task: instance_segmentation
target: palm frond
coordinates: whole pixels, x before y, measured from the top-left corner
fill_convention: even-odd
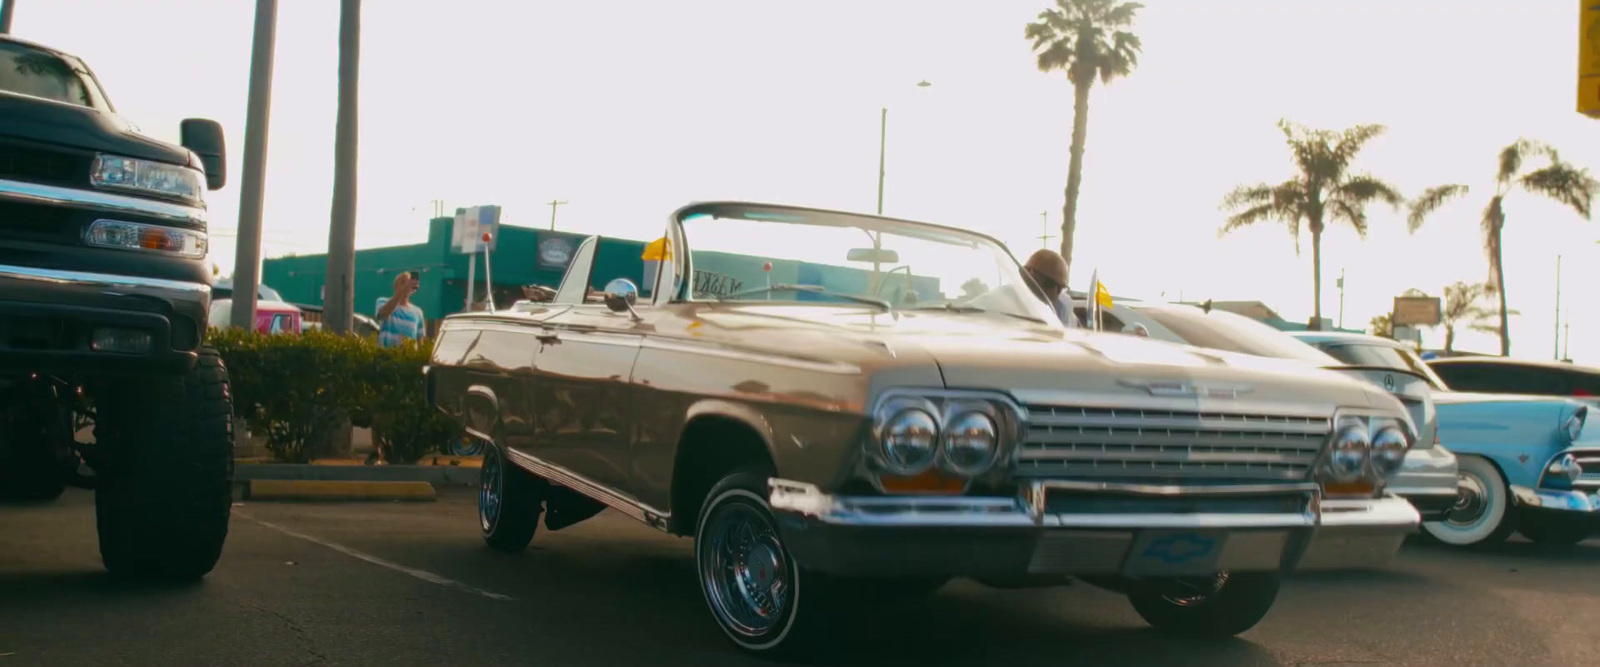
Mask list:
[[[1340,133],[1336,142],[1333,147],[1333,157],[1340,165],[1348,165],[1360,151],[1366,143],[1386,132],[1386,126],[1379,124],[1365,124],[1352,127]]]
[[[1132,25],[1136,18],[1137,12],[1145,7],[1139,2],[1123,2],[1117,4],[1104,14],[1100,22],[1109,27],[1124,27]]]
[[[1592,200],[1600,187],[1600,183],[1590,176],[1587,171],[1555,160],[1551,165],[1524,175],[1518,182],[1524,189],[1566,205],[1586,219],[1590,218]]]
[[[1116,78],[1129,75],[1137,66],[1143,43],[1138,36],[1124,31],[1118,31],[1113,36],[1112,46],[1102,56],[1099,72],[1102,83],[1109,83]]]
[[[1226,210],[1231,210],[1263,204],[1272,204],[1276,186],[1264,183],[1248,186],[1241,185],[1224,197],[1221,207]]]
[[[1276,212],[1274,206],[1270,203],[1266,203],[1247,208],[1228,217],[1225,223],[1219,230],[1219,237],[1241,228],[1253,225],[1259,222],[1273,218]]]
[[[1364,174],[1346,179],[1337,185],[1330,194],[1331,198],[1349,201],[1353,204],[1364,205],[1374,200],[1379,200],[1396,208],[1404,202],[1404,198],[1394,187],[1370,175]]]
[[[1409,231],[1413,233],[1418,230],[1428,216],[1450,201],[1467,193],[1469,189],[1467,185],[1454,184],[1430,187],[1409,204],[1409,211],[1407,219]]]
[[[1519,139],[1502,150],[1499,159],[1499,171],[1497,175],[1497,183],[1508,184],[1521,169],[1521,165],[1527,158],[1541,155],[1549,157],[1552,161],[1559,160],[1554,149],[1543,143],[1523,138]]]
[[[1342,220],[1351,225],[1361,239],[1366,239],[1368,223],[1363,205],[1346,199],[1330,199],[1327,203],[1328,211],[1334,220]]]

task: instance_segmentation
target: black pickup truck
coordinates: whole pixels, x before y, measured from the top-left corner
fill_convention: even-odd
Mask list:
[[[226,175],[221,125],[201,118],[182,121],[182,147],[143,136],[118,115],[96,78],[80,58],[0,34],[0,498],[39,502],[59,496],[66,484],[94,488],[102,562],[114,574],[194,579],[210,571],[220,556],[231,514],[232,406],[226,370],[216,352],[202,345],[211,297],[205,192],[222,187]]]

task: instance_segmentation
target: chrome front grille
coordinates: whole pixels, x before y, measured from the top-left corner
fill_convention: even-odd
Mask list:
[[[1575,450],[1571,452],[1584,472],[1574,484],[1576,488],[1588,491],[1600,491],[1600,450]]]
[[[1036,477],[1093,478],[1156,478],[1294,481],[1308,480],[1331,430],[1330,417],[1093,408],[1031,405],[1017,461],[1017,475]]]

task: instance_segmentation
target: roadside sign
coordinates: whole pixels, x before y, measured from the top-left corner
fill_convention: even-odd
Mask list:
[[[1593,117],[1600,117],[1600,0],[1581,0],[1580,7],[1578,57],[1578,89],[1577,112]]]
[[[1395,297],[1392,315],[1392,323],[1395,327],[1408,326],[1435,326],[1441,323],[1442,319],[1441,303],[1439,297]]]
[[[497,242],[500,206],[475,206],[457,210],[452,229],[452,251],[462,253],[475,253],[484,249],[484,238],[487,233],[489,251],[493,251]]]

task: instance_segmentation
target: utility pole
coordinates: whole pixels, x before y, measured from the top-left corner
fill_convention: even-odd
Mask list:
[[[1341,274],[1337,281],[1337,287],[1339,288],[1340,296],[1338,322],[1338,328],[1343,329],[1343,320],[1345,296],[1345,269],[1341,267]]]
[[[267,156],[275,40],[276,0],[257,0],[247,104],[246,132],[237,229],[235,266],[230,326],[248,331],[254,330],[261,259],[260,255],[262,234],[261,216],[264,193],[265,164]],[[8,23],[10,9],[17,0],[3,0],[6,4],[6,18],[0,24]]]
[[[1561,358],[1562,316],[1560,302],[1561,264],[1562,256],[1558,253],[1556,267],[1555,297],[1556,311],[1555,349],[1553,351],[1554,357],[1558,362]]]
[[[1048,211],[1041,212],[1043,231],[1041,238],[1043,248],[1048,249],[1049,247],[1049,240],[1055,236],[1049,233]]]
[[[358,90],[361,0],[340,0],[338,100],[335,143],[334,184],[329,241],[326,297],[324,305],[324,328],[334,333],[342,334],[350,332],[353,318],[354,242],[357,206]]]
[[[1564,361],[1570,359],[1569,348],[1570,350],[1570,310],[1568,310],[1564,319],[1563,326],[1563,340],[1561,357]]]
[[[560,205],[570,203],[566,201],[561,201],[553,200],[548,203],[552,210],[550,225],[550,230],[554,231],[555,227],[557,208]]]
[[[17,0],[0,0],[0,34],[9,34],[11,31],[11,27],[15,6]]]
[[[876,213],[881,216],[883,212],[884,182],[885,178],[886,136],[887,108],[883,107],[881,111],[880,130],[880,154],[877,195],[877,204]]]

